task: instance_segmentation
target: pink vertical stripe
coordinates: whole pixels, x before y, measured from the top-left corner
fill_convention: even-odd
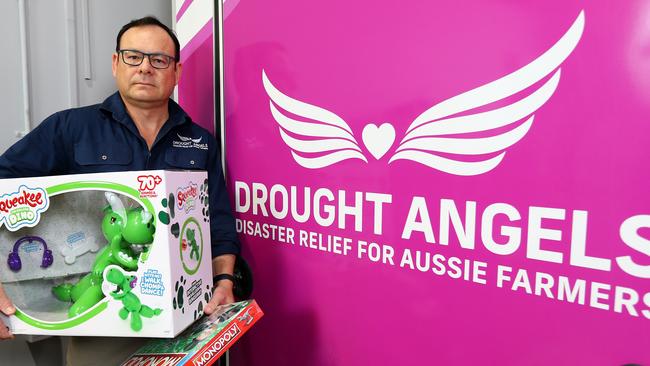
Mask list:
[[[223,16],[224,22],[230,14],[239,3],[240,0],[225,0],[223,6]]]
[[[185,0],[181,7],[176,15],[176,21],[178,22],[182,16],[189,7],[193,0]]]
[[[186,60],[193,54],[195,50],[203,44],[206,39],[213,35],[213,19],[210,19],[194,36],[181,50],[181,61]]]

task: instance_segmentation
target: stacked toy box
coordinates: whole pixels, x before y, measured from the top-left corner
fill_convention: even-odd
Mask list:
[[[215,312],[198,321],[174,339],[157,339],[149,342],[122,364],[122,366],[158,365],[177,366],[189,365],[198,366],[208,366],[213,364],[245,333],[264,315],[254,299],[241,302],[219,306]]]

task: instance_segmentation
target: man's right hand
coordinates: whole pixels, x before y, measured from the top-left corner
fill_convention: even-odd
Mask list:
[[[14,314],[16,310],[13,304],[7,295],[0,283],[0,311],[5,315],[9,316]],[[14,335],[10,332],[8,327],[0,321],[0,340],[13,339]]]

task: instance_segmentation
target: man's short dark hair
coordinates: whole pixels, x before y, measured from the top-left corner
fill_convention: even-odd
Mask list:
[[[157,19],[156,17],[150,16],[145,17],[133,20],[122,27],[117,36],[116,43],[116,52],[120,52],[120,42],[123,35],[126,31],[130,29],[135,27],[150,26],[157,26],[161,28],[166,31],[171,38],[174,44],[175,52],[174,58],[177,63],[180,59],[180,44],[178,39],[174,32],[168,27]]]

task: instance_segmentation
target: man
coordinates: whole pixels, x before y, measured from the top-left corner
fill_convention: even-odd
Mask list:
[[[133,170],[170,169],[195,169],[208,171],[213,265],[213,275],[218,276],[212,299],[203,310],[208,314],[212,313],[217,305],[234,301],[232,275],[239,248],[220,163],[219,153],[216,140],[209,132],[193,123],[189,117],[170,97],[181,76],[180,48],[178,40],[171,30],[153,17],[145,17],[126,24],[118,33],[115,52],[112,57],[112,72],[119,90],[101,104],[58,112],[49,117],[30,133],[0,156],[0,177],[6,178],[36,176]],[[106,356],[117,360],[126,358],[138,343],[134,339],[128,340],[114,338],[100,342],[111,350]],[[92,349],[93,338],[72,339],[68,352],[68,363],[77,365],[78,354],[100,352]],[[7,315],[14,314],[15,308],[0,286],[0,311]],[[174,142],[188,137],[202,140],[201,147],[188,147]],[[88,364],[112,364],[103,355],[94,354]],[[118,355],[110,344],[119,341],[127,350]],[[0,326],[0,338],[4,339],[13,337],[5,327]]]

